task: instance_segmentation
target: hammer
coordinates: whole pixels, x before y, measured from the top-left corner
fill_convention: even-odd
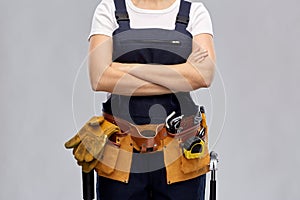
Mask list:
[[[218,154],[216,152],[212,151],[211,153],[210,151],[210,169],[211,173],[210,188],[210,193],[209,200],[216,200],[216,174],[218,159]]]

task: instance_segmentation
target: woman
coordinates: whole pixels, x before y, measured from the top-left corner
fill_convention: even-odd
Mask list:
[[[152,146],[140,145],[139,138],[134,136],[132,131],[127,132],[128,141],[115,145],[120,147],[122,151],[105,150],[103,162],[96,167],[98,174],[97,191],[98,199],[104,200],[109,199],[173,199],[177,200],[184,199],[194,200],[204,199],[206,169],[203,164],[201,169],[199,163],[207,163],[208,157],[188,160],[181,154],[170,160],[177,152],[182,151],[178,145],[169,152],[167,147],[172,146],[171,137],[166,135],[155,143],[153,138],[164,129],[158,128],[160,124],[166,123],[169,135],[180,135],[180,131],[177,126],[172,132],[166,119],[182,120],[197,113],[198,107],[190,97],[189,92],[201,88],[210,86],[213,78],[215,57],[210,17],[205,7],[199,2],[192,3],[182,0],[102,0],[95,11],[90,38],[89,70],[91,84],[93,91],[104,91],[110,94],[103,106],[104,117],[117,125],[122,129],[122,123],[132,127],[147,144],[153,142]],[[109,138],[114,145],[119,142],[119,136]],[[111,166],[107,167],[112,160],[116,160]],[[154,125],[156,131],[151,127],[142,125]],[[182,137],[175,141],[183,141]],[[203,138],[207,139],[207,132]],[[132,148],[126,148],[131,144]]]

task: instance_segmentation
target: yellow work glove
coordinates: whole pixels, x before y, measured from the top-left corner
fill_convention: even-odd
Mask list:
[[[101,156],[104,147],[108,139],[112,134],[120,131],[119,127],[109,122],[102,117],[92,117],[80,130],[75,136],[65,143],[65,147],[69,149],[73,148],[73,152],[74,156],[78,163],[82,168],[84,172],[88,172],[92,170],[96,165],[98,160]]]

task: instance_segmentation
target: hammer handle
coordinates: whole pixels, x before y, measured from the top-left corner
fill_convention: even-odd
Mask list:
[[[94,172],[92,169],[92,171],[88,173],[82,172],[82,180],[83,196],[83,200],[94,200]]]

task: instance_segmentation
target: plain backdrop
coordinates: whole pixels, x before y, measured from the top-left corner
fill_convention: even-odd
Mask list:
[[[218,1],[214,0],[203,0],[213,19],[215,45],[217,54],[218,72],[209,97],[208,90],[199,90],[198,97],[203,92],[203,103],[208,105],[212,141],[217,141],[211,148],[220,154],[218,177],[218,200],[248,200],[252,199],[273,200],[296,200],[300,198],[299,183],[300,177],[299,140],[299,105],[300,101],[299,86],[299,43],[300,27],[299,0],[278,1],[264,0],[241,1],[235,0]],[[90,88],[86,68],[86,59],[88,47],[87,39],[94,10],[100,0],[58,0],[46,1],[30,0],[22,1],[0,1],[0,113],[0,199],[21,200],[61,200],[81,200],[81,173],[74,160],[70,151],[66,150],[63,145],[90,116],[100,113],[104,93],[94,94]]]

